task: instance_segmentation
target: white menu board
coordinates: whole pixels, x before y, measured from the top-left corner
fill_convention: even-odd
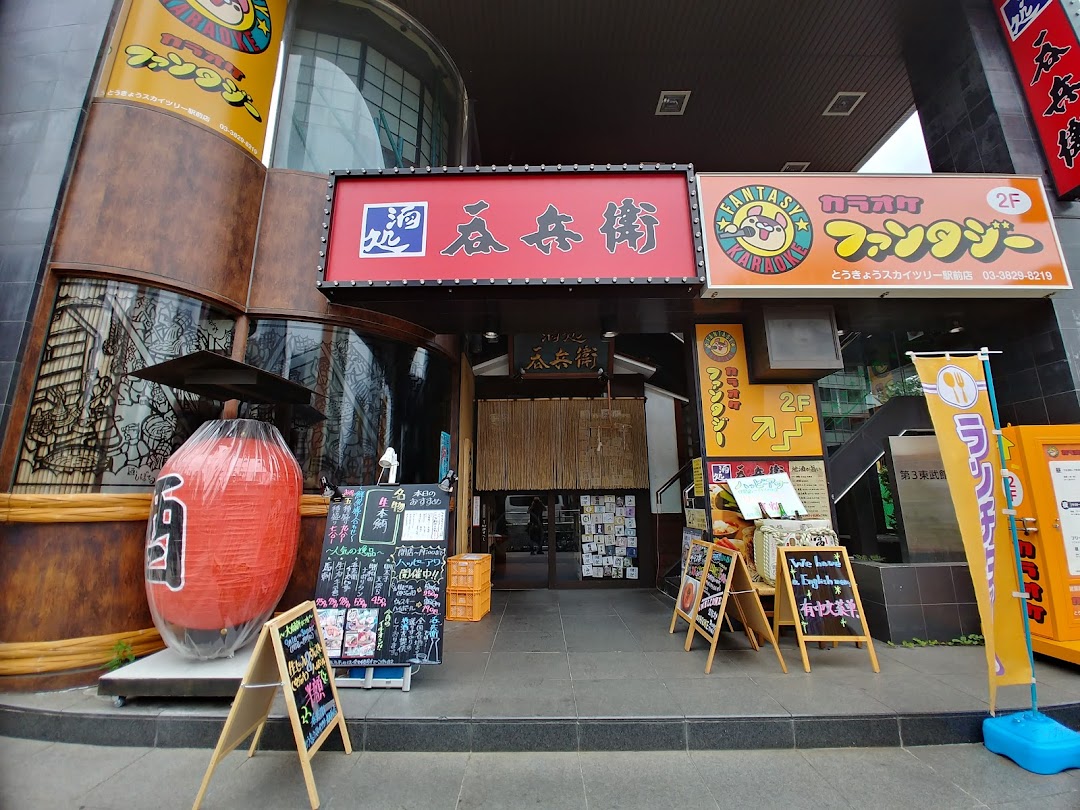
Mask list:
[[[733,495],[745,520],[755,520],[768,517],[772,518],[806,516],[807,511],[795,490],[789,477],[784,473],[753,476],[729,479],[725,482]],[[767,513],[762,515],[762,505]]]
[[[1080,576],[1080,461],[1049,461],[1049,468],[1057,505],[1065,552],[1070,576]]]

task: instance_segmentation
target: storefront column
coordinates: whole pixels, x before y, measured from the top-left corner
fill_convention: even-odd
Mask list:
[[[997,3],[986,0],[961,0],[948,24],[937,30],[923,29],[918,40],[907,43],[905,57],[932,169],[936,172],[1022,174],[1043,177],[1066,260],[1076,284],[1080,271],[1080,202],[1057,202],[1045,158],[996,13]],[[991,334],[971,336],[1006,352],[993,362],[1003,421],[1024,424],[1060,424],[1080,421],[1080,290],[1062,291],[1014,323],[1003,324]]]

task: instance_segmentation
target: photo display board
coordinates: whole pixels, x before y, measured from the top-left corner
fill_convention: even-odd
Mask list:
[[[449,494],[434,485],[385,485],[347,490],[344,500],[330,504],[314,598],[332,666],[366,667],[380,665],[437,664],[441,662],[445,599]]]
[[[699,536],[691,539],[686,556],[679,592],[671,625],[672,632],[678,616],[689,622],[693,622],[693,612],[698,600],[698,595],[705,572],[705,567],[709,557],[709,551],[714,547]]]
[[[637,518],[636,495],[601,495],[582,495],[580,499],[581,506],[582,544],[581,569],[583,578],[639,579]]]

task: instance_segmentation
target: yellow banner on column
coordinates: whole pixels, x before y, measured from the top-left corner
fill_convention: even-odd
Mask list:
[[[935,357],[915,357],[914,362],[922,383],[939,445],[977,599],[985,639],[989,677],[991,714],[995,708],[997,686],[1030,684],[1033,675],[1025,645],[1022,608],[1017,597],[1018,579],[1008,520],[999,453],[983,362],[978,355]]]
[[[184,117],[225,135],[258,159],[262,154],[287,0],[133,0],[122,32],[115,42],[115,61],[104,91],[108,98],[143,104]]]

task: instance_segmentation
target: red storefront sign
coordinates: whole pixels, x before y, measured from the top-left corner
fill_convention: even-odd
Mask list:
[[[1080,184],[1080,43],[1060,0],[1006,0],[999,3],[1000,19],[1006,34],[1006,39],[1047,159],[1058,197],[1074,197]]]
[[[665,170],[639,168],[575,171],[552,168],[523,170],[470,169],[403,174],[335,172],[331,177],[329,215],[324,225],[319,262],[322,288],[422,283],[442,285],[637,283],[697,283],[703,266],[691,222],[691,176],[685,167],[670,167]]]

